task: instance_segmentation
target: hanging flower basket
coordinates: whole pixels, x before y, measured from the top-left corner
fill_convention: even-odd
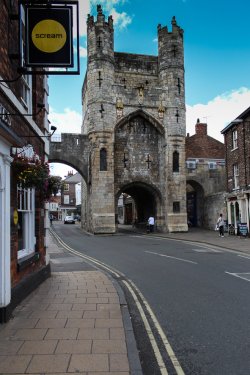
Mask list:
[[[16,174],[17,182],[24,188],[34,188],[38,189],[47,195],[49,175],[49,164],[38,159],[38,158],[34,157],[31,159],[21,156],[22,157],[15,156],[12,165],[15,176]]]

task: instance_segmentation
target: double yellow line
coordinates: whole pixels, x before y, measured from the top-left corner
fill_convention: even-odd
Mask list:
[[[159,368],[162,375],[169,375],[166,367],[161,353],[158,346],[157,341],[150,326],[149,321],[144,311],[145,307],[150,318],[159,336],[176,372],[177,375],[185,375],[183,370],[165,334],[162,329],[160,324],[150,306],[140,291],[136,286],[131,280],[121,280],[130,293],[135,303],[140,314],[141,318],[143,322],[157,362]],[[126,276],[124,274],[110,267],[104,263],[86,255],[84,255],[68,246],[56,233],[56,232],[50,229],[51,234],[55,237],[58,242],[68,251],[73,254],[86,260],[89,262],[93,263],[98,267],[100,267],[113,275],[117,278],[123,278]],[[137,296],[139,296],[142,302],[141,302]]]

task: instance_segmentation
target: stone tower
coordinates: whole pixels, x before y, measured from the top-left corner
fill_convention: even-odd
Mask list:
[[[133,197],[133,219],[139,223],[145,223],[150,215],[155,215],[158,229],[165,231],[187,231],[186,202],[185,148],[185,110],[184,77],[183,31],[173,17],[171,33],[166,27],[158,26],[158,37],[159,47],[158,56],[140,55],[114,52],[114,33],[112,17],[105,18],[100,5],[97,5],[97,19],[89,15],[87,22],[87,43],[88,57],[87,70],[82,92],[83,104],[83,119],[82,132],[89,138],[89,152],[86,213],[87,229],[94,233],[115,233],[118,214],[118,201],[120,197]]]

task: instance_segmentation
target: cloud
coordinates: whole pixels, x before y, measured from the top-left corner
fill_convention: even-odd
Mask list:
[[[103,11],[107,16],[112,15],[114,21],[114,25],[120,30],[124,28],[132,22],[132,18],[125,12],[118,12],[117,6],[122,6],[127,0],[79,0],[79,33],[80,37],[86,37],[87,33],[87,18],[88,14],[92,14],[96,12],[96,8],[97,4],[103,5],[102,6]],[[76,29],[76,17],[75,8],[74,6],[73,25],[74,25],[73,30],[73,35],[75,39],[77,34]],[[85,57],[85,51],[80,57]]]
[[[64,165],[66,164],[55,163],[51,163],[49,164],[50,170],[50,174],[56,176],[60,176],[63,180],[68,174],[68,172],[72,172],[73,171],[74,175],[77,171],[76,170],[69,166]]]
[[[127,0],[90,0],[90,3],[91,7],[94,7],[99,4],[102,5],[102,8],[108,10],[106,11],[110,11],[114,6],[124,5],[123,4],[127,2]]]
[[[80,46],[79,49],[79,51],[80,57],[84,58],[87,57],[87,51],[86,47],[84,47]],[[74,47],[74,53],[78,52],[77,51],[77,47],[75,45]]]
[[[86,57],[87,55],[87,49],[85,47],[81,47],[80,45],[80,57]]]
[[[243,111],[249,107],[250,103],[250,89],[245,87],[241,87],[241,88],[220,94],[206,104],[196,104],[192,106],[186,104],[186,122],[187,132],[192,136],[195,132],[195,125],[198,117],[201,122],[207,123],[208,127],[208,134],[212,137],[217,139],[222,142],[224,141],[224,136],[219,132],[233,120],[240,115]]]
[[[186,104],[186,115],[187,131],[192,136],[195,132],[195,126],[198,117],[202,123],[203,122],[208,124],[208,135],[222,142],[224,141],[223,135],[220,133],[222,129],[249,107],[250,103],[250,89],[243,87],[238,89],[223,93],[210,101],[206,104],[196,104],[192,106]],[[64,109],[63,113],[59,113],[50,108],[50,113],[49,117],[52,124],[58,128],[55,134],[66,133],[81,133],[82,116],[81,114],[68,108]],[[69,170],[73,170],[70,167],[56,163],[51,164],[51,174],[65,176]]]
[[[50,107],[49,121],[50,119],[51,124],[57,127],[55,134],[68,133],[81,133],[82,114],[81,116],[81,114],[69,108],[65,108],[63,112],[61,113],[55,112],[52,107],[51,109]]]
[[[92,9],[97,6],[96,5],[100,4],[102,6],[103,12],[107,15],[105,16],[112,15],[114,21],[114,25],[120,30],[125,28],[132,22],[132,18],[125,12],[119,12],[116,7],[122,6],[125,2],[126,4],[126,0],[90,0],[90,8]]]
[[[120,30],[125,28],[132,22],[132,18],[125,12],[120,12],[122,13],[117,12],[114,8],[112,9],[111,9],[110,13],[112,16],[114,21],[114,25],[116,25],[119,30],[120,28]]]
[[[79,12],[79,32],[80,36],[85,36],[87,33],[87,28],[86,24],[87,16],[90,12],[91,7],[90,4],[90,0],[79,0],[78,4]],[[76,24],[77,26],[76,18],[76,8],[73,4],[73,37],[76,38],[77,33],[77,29]],[[69,0],[69,4],[70,2],[70,0]]]

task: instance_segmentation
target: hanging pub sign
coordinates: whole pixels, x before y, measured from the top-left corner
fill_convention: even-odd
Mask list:
[[[74,63],[73,58],[73,21],[72,6],[53,6],[49,7],[43,6],[37,6],[27,5],[25,11],[25,67],[72,67]]]

